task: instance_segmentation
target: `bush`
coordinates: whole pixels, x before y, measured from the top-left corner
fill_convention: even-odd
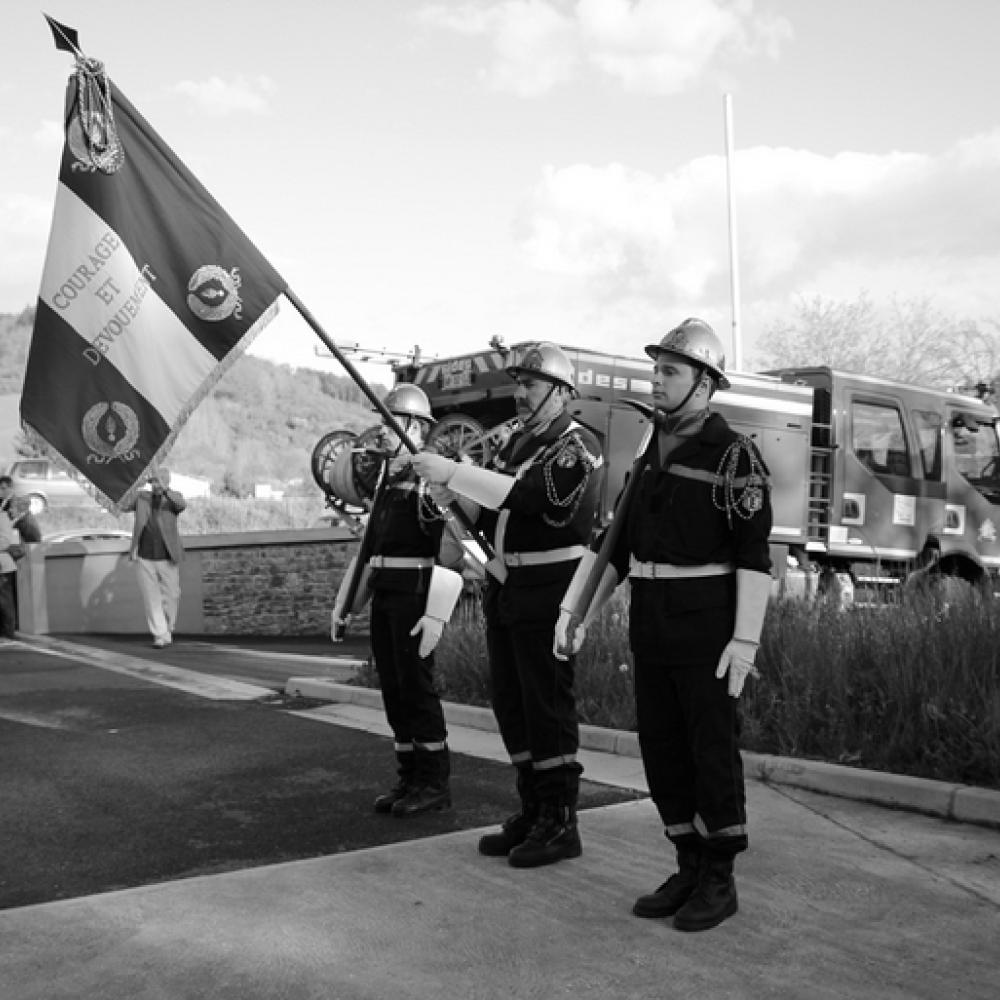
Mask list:
[[[809,758],[941,780],[1000,788],[1000,602],[971,593],[945,607],[928,599],[841,611],[827,604],[792,601],[771,602],[757,662],[762,678],[749,682],[742,701],[744,748],[755,752]],[[577,660],[576,689],[580,722],[628,731],[635,728],[631,656],[628,649],[626,595],[616,594],[592,628]],[[465,704],[489,704],[484,622],[478,606],[468,605],[444,633],[436,654],[436,675],[443,699]]]

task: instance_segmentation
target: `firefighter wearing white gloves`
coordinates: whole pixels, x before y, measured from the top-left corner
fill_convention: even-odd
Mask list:
[[[727,684],[728,695],[739,699],[748,676],[758,676],[755,660],[771,588],[770,575],[740,568],[736,573],[737,590],[736,599],[736,615],[733,637],[724,649],[716,670],[716,677],[720,679],[728,677]]]
[[[452,614],[463,589],[464,581],[460,573],[436,565],[432,570],[426,605],[422,616],[410,631],[410,636],[419,636],[418,656],[422,659],[426,659],[433,653]]]
[[[588,629],[618,585],[619,579],[614,567],[608,563],[604,568],[586,608],[582,608],[583,592],[593,572],[598,555],[589,549],[581,559],[573,578],[562,600],[554,634],[553,652],[556,657],[564,660],[578,653],[583,644]]]
[[[659,413],[656,430],[634,473],[638,477],[626,509],[614,515],[618,533],[609,560],[619,578],[630,578],[629,617],[639,743],[651,797],[676,852],[676,868],[656,890],[637,898],[632,911],[639,917],[673,918],[676,928],[690,932],[712,928],[738,911],[733,859],[748,846],[744,780],[739,745],[738,699],[752,675],[770,589],[769,537],[772,521],[768,472],[753,442],[735,432],[709,405],[715,391],[728,388],[722,344],[705,322],[689,318],[646,349],[653,362],[653,401]]]
[[[573,685],[573,656],[557,658],[551,649],[559,604],[591,537],[599,504],[603,459],[596,435],[571,417],[568,406],[574,394],[574,373],[567,355],[555,345],[543,343],[529,347],[507,371],[517,382],[515,395],[520,427],[497,452],[487,468],[453,461],[425,451],[413,459],[413,467],[428,481],[441,484],[478,509],[472,513],[495,554],[488,565],[484,607],[493,709],[505,747],[515,768],[520,809],[497,830],[480,838],[479,851],[487,856],[504,857],[514,867],[536,867],[579,856],[582,848],[575,814],[581,768],[577,758],[579,736]]]
[[[461,566],[465,550],[447,525],[443,510],[432,499],[428,485],[416,476],[405,458],[408,451],[389,426],[383,432],[381,454],[359,454],[352,472],[352,486],[359,495],[372,501],[361,551],[366,555],[351,608],[346,607],[350,576],[356,564],[346,573],[331,618],[332,635],[371,598],[370,625],[371,647],[387,720],[393,732],[398,781],[375,800],[374,811],[402,818],[451,806],[450,761],[444,715],[434,681],[434,651],[461,592],[463,578],[449,567]],[[433,419],[425,392],[417,386],[401,382],[388,393],[384,404],[416,447],[423,443]]]

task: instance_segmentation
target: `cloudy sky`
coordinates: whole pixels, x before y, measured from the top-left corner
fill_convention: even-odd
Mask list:
[[[853,301],[864,289],[878,300],[924,296],[956,318],[1000,317],[1000,4],[994,0],[286,0],[174,0],[168,5],[50,0],[44,11],[78,30],[83,51],[104,61],[111,77],[252,238],[335,340],[374,349],[439,356],[484,347],[494,334],[510,342],[536,337],[633,354],[688,314],[705,317],[728,340],[733,328],[723,95],[731,94],[743,356],[750,366],[760,331],[803,296]],[[55,49],[38,5],[11,0],[4,4],[0,122],[0,312],[19,312],[37,296],[56,184],[64,87],[73,60]],[[313,354],[318,342],[287,304],[254,350],[277,361],[331,367]]]

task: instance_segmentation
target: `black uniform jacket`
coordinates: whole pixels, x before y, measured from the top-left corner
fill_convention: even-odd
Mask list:
[[[498,512],[482,509],[478,524],[499,554],[548,552],[575,546],[587,546],[592,537],[599,508],[604,472],[602,450],[596,434],[564,413],[538,436],[518,431],[493,459],[490,468],[517,479]],[[555,623],[559,603],[579,561],[579,557],[536,565],[508,566],[501,602],[506,623]],[[498,599],[494,580],[487,595],[487,612],[491,611],[491,599]]]
[[[768,573],[771,567],[768,542],[772,519],[767,470],[753,442],[733,431],[722,416],[712,412],[697,435],[680,443],[662,467],[654,446],[648,449],[617,546],[610,557],[620,581],[629,577],[630,559],[684,567],[726,562],[736,568]],[[680,664],[717,657],[731,637],[736,599],[735,572],[719,575],[662,580],[631,580],[630,633],[633,650],[663,653],[668,649],[670,661]]]
[[[441,510],[432,501],[423,482],[408,467],[400,473],[389,473],[381,491],[378,487],[384,464],[380,457],[379,461],[367,461],[357,470],[356,481],[364,494],[374,497],[375,502],[370,512],[365,543],[369,556],[421,558],[439,562],[445,525]],[[408,568],[372,569],[369,584],[372,589],[426,593],[432,566],[418,569]]]

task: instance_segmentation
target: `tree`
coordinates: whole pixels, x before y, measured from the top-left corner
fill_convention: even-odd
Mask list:
[[[993,382],[1000,371],[1000,323],[989,320],[990,330],[984,330],[974,321],[949,319],[926,298],[902,300],[893,297],[888,304],[879,308],[864,291],[855,302],[837,302],[817,297],[811,300],[800,299],[793,320],[774,324],[764,332],[758,352],[767,368],[825,365],[835,368],[925,386],[946,389]]]

